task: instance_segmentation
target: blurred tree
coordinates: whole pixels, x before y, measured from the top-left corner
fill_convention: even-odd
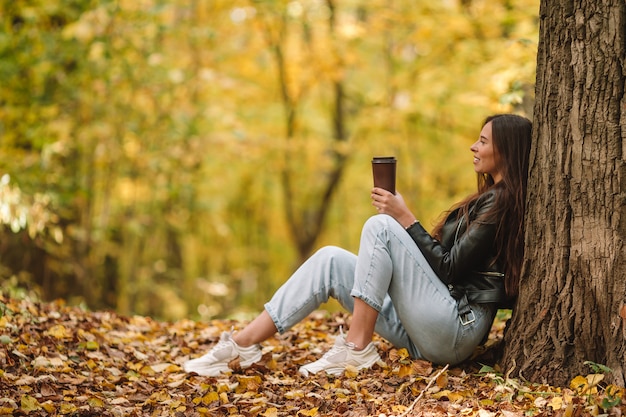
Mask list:
[[[499,111],[527,111],[534,71],[537,0],[464,2],[320,0],[293,1],[273,0],[18,1],[0,3],[0,73],[4,81],[0,96],[0,174],[7,173],[25,196],[45,195],[64,240],[54,240],[55,232],[36,239],[4,230],[0,255],[5,275],[30,276],[30,284],[40,287],[44,297],[83,300],[92,308],[113,307],[124,313],[152,314],[171,319],[190,315],[193,307],[202,319],[231,313],[246,307],[256,310],[309,252],[328,242],[356,250],[361,223],[372,213],[368,195],[371,186],[370,159],[375,154],[395,154],[399,159],[398,188],[422,219],[433,218],[475,186],[468,149],[484,115]]]
[[[327,0],[325,4],[328,13],[317,19],[309,17],[320,4],[302,5],[295,3],[272,2],[270,7],[260,8],[260,26],[273,57],[279,91],[284,113],[284,136],[287,140],[280,173],[283,195],[283,204],[288,226],[297,249],[300,263],[310,255],[323,228],[333,195],[337,192],[347,159],[345,144],[349,137],[348,130],[347,99],[345,91],[345,63],[337,51],[337,12],[334,0]],[[300,120],[300,114],[305,110],[307,96],[316,90],[327,90],[328,97],[320,103],[328,108],[320,112],[315,126],[305,126]],[[305,179],[297,175],[302,172],[302,163],[307,167]],[[312,147],[309,143],[312,137],[322,144]],[[317,124],[325,119],[327,125],[325,129]]]

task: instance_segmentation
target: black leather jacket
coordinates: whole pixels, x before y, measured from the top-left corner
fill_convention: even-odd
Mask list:
[[[493,303],[502,304],[506,299],[503,268],[495,261],[497,250],[495,243],[496,224],[476,219],[491,208],[495,201],[496,189],[492,189],[481,196],[469,210],[469,228],[459,209],[452,211],[448,216],[443,226],[440,240],[433,238],[418,222],[406,229],[415,242],[438,277],[448,286],[453,297],[458,299],[466,295],[470,303]]]

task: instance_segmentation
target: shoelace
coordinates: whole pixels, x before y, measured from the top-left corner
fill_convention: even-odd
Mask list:
[[[221,336],[219,341],[212,350],[217,350],[222,347],[226,346],[232,339],[233,328],[231,328],[231,331],[226,333],[225,331]]]
[[[338,336],[344,340],[344,346],[334,346],[322,356],[325,358],[333,355],[343,349],[344,347],[353,350],[357,347],[356,346],[353,342],[346,342],[345,339],[345,335],[343,331],[343,326],[340,326],[340,336]]]

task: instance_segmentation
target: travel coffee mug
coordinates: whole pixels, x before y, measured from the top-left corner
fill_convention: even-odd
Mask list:
[[[395,194],[396,172],[396,157],[374,157],[372,160],[372,167],[374,186],[377,187],[382,188]]]

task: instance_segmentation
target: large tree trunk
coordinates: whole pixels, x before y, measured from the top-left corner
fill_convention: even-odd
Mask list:
[[[626,227],[626,169],[625,165],[626,113],[625,81],[626,77],[626,3],[622,0],[542,0],[536,93],[534,143],[531,159],[526,224],[526,255],[519,299],[506,335],[504,368],[515,376],[566,386],[574,376],[592,373],[585,360],[605,365],[613,370],[610,378],[623,387],[626,373],[626,257],[624,246]]]

